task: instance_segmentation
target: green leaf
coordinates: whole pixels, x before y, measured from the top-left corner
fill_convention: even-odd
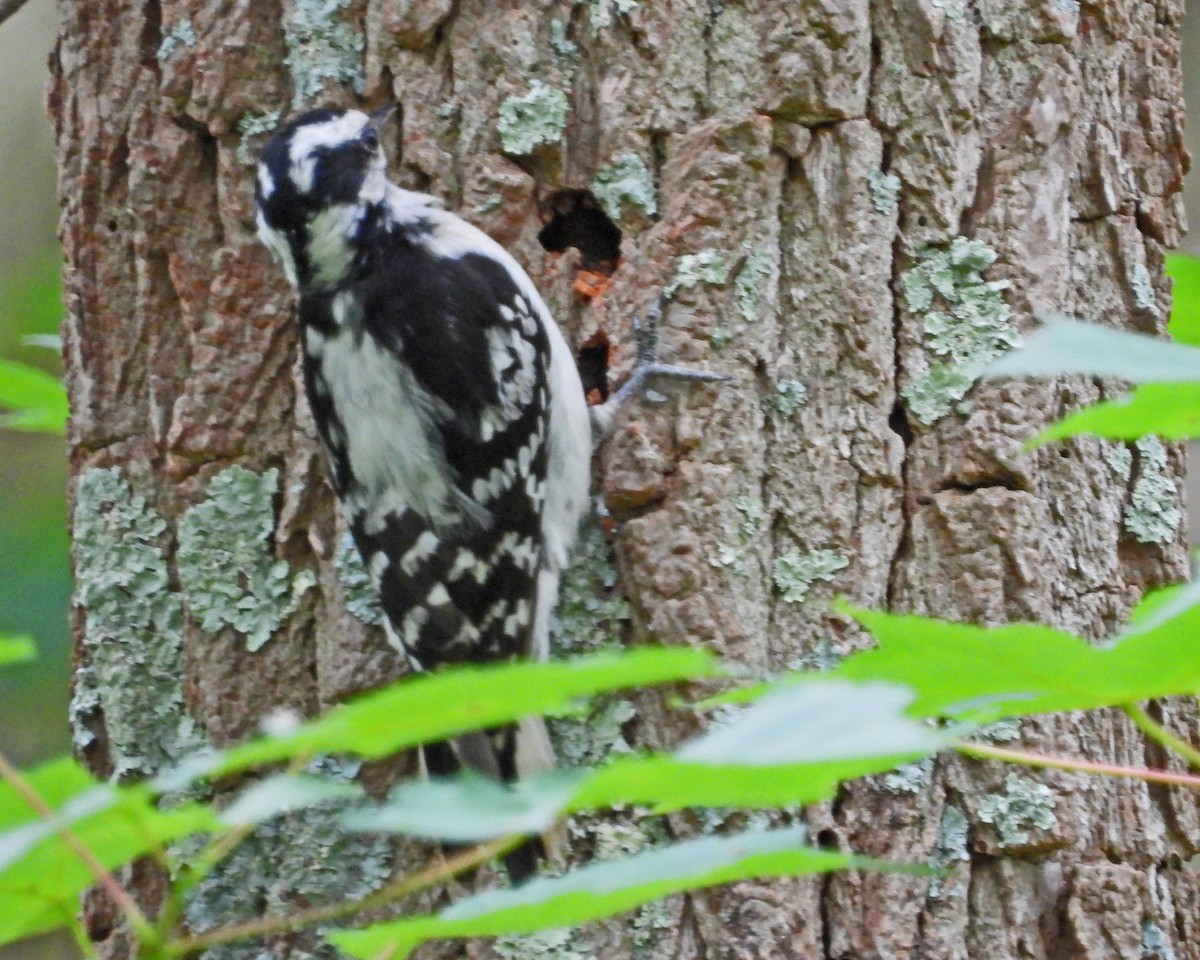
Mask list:
[[[937,751],[948,743],[951,734],[916,721],[904,714],[913,694],[902,686],[879,683],[858,684],[821,678],[793,681],[769,692],[759,702],[683,746],[676,754],[625,758],[593,771],[561,771],[506,787],[476,777],[401,785],[386,805],[371,814],[350,814],[345,821],[353,829],[468,842],[519,833],[543,833],[559,816],[582,811],[632,805],[650,805],[660,812],[689,807],[769,808],[811,803],[831,798],[842,781],[886,770]]]
[[[342,818],[342,825],[353,831],[379,833],[401,833],[425,839],[472,843],[505,836],[542,833],[550,828],[570,804],[587,775],[587,771],[563,769],[552,771],[511,784],[504,784],[477,774],[467,773],[455,778],[405,782],[395,788],[385,804],[373,810],[350,813]]]
[[[1029,445],[1034,446],[1054,440],[1086,434],[1114,439],[1131,440],[1153,434],[1165,439],[1177,439],[1200,436],[1200,383],[1148,383],[1139,387],[1128,397],[1087,407],[1056,422],[1039,434]]]
[[[1185,253],[1173,252],[1166,255],[1166,272],[1174,281],[1172,294],[1173,304],[1168,330],[1172,337],[1179,342],[1200,346],[1200,258]]]
[[[93,777],[73,758],[63,757],[48,762],[22,775],[50,807],[57,808],[70,799],[97,785]],[[7,830],[37,818],[37,813],[15,787],[6,782],[0,781],[0,830]]]
[[[686,841],[618,860],[589,865],[557,878],[539,878],[514,889],[494,890],[468,897],[436,915],[384,923],[360,930],[335,932],[328,937],[340,949],[354,957],[371,958],[390,948],[396,960],[407,956],[419,945],[430,940],[529,933],[548,928],[579,924],[617,914],[677,892],[714,886],[752,877],[779,877],[822,873],[845,868],[898,869],[893,865],[804,846],[806,831],[800,827]]]
[[[1013,349],[988,366],[983,375],[990,377],[1052,377],[1064,374],[1076,374],[1116,377],[1136,383],[1200,383],[1200,348],[1103,326],[1059,318],[1048,323],[1030,336],[1022,347]]]
[[[729,722],[718,725],[678,750],[679,759],[703,764],[765,766],[804,763],[820,763],[936,752],[946,740],[936,731],[905,716],[904,711],[914,697],[908,688],[892,683],[849,683],[833,679],[815,679],[774,690]]]
[[[913,693],[893,684],[858,684],[823,678],[787,681],[734,719],[718,724],[672,756],[624,759],[601,769],[582,787],[570,809],[592,809],[632,804],[652,804],[659,812],[697,806],[761,808],[813,803],[832,797],[841,781],[889,770],[902,763],[936,752],[946,744],[950,734],[915,723],[905,715]]]
[[[307,775],[279,774],[265,779],[240,792],[236,799],[219,813],[221,822],[230,826],[255,825],[282,814],[303,809],[334,800],[347,800],[361,798],[363,794],[361,787],[354,783]]]
[[[13,361],[0,360],[0,405],[12,409],[13,413],[0,417],[0,426],[29,431],[63,433],[69,411],[65,389],[58,379],[36,368]]]
[[[402,749],[517,720],[522,717],[571,710],[579,697],[630,687],[641,687],[721,674],[715,660],[705,652],[690,648],[644,648],[554,663],[520,663],[453,670],[418,676],[363,696],[293,730],[257,740],[212,757],[204,766],[209,774],[223,774],[262,764],[318,753],[348,753],[367,758],[383,757]]]
[[[0,666],[27,661],[35,657],[36,651],[32,638],[24,635],[0,635]]]
[[[852,655],[833,674],[859,680],[883,680],[906,684],[918,693],[910,711],[917,716],[947,716],[979,722],[1038,713],[1080,710],[1200,691],[1200,605],[1169,609],[1160,605],[1108,646],[1092,646],[1079,637],[1041,625],[1026,624],[986,627],[842,607],[879,639],[879,647]]]
[[[65,827],[108,869],[115,869],[167,842],[192,833],[219,828],[211,809],[190,803],[167,810],[156,809],[150,792],[143,788],[100,785],[75,761],[65,758],[47,763],[25,775],[28,782],[56,813],[54,824],[47,824],[11,784],[0,784],[0,945],[57,928],[77,913],[79,895],[94,882],[94,876],[57,832]]]

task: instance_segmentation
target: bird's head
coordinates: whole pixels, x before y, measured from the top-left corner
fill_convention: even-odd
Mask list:
[[[283,261],[293,282],[297,283],[295,255],[312,242],[315,232],[324,232],[384,199],[387,187],[384,153],[380,144],[380,129],[393,110],[388,106],[369,115],[357,110],[311,110],[283,124],[265,145],[258,164],[256,183],[257,220],[260,237]]]

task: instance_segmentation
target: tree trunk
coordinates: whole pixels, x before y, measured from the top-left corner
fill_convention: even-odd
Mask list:
[[[602,535],[590,529],[564,600],[559,641],[570,650],[630,639],[703,645],[754,670],[823,664],[870,641],[826,602],[841,593],[858,603],[986,623],[1034,619],[1098,638],[1113,629],[1146,588],[1184,577],[1177,448],[1086,440],[1023,453],[1020,443],[1056,415],[1105,391],[1096,381],[968,386],[967,371],[1046,311],[1161,333],[1170,304],[1162,254],[1181,233],[1180,0],[974,0],[745,1],[239,0],[66,0],[49,101],[57,128],[66,258],[78,651],[74,708],[78,745],[97,772],[138,777],[196,746],[243,738],[279,708],[306,714],[397,675],[335,515],[300,388],[290,294],[253,234],[251,160],[265,129],[306,104],[401,104],[392,170],[403,186],[431,191],[506,245],[531,272],[595,379],[621,377],[631,361],[630,323],[671,283],[661,353],[734,378],[625,418],[597,459],[620,581],[612,590]],[[948,880],[874,874],[743,884],[642,910],[630,921],[535,944],[470,947],[473,956],[836,958],[1200,958],[1200,876],[1185,865],[1200,848],[1200,817],[1190,794],[1067,774],[1007,776],[994,765],[941,760],[849,786],[835,805],[803,813],[819,841],[869,854],[951,866]],[[260,836],[191,907],[196,926],[285,903],[368,890],[387,874],[387,849],[333,836],[317,811]],[[1050,751],[1134,764],[1166,762],[1119,716],[1043,717],[996,733]],[[648,699],[637,712],[609,703],[583,733],[560,724],[560,754],[587,759],[629,743],[673,744],[690,726]],[[545,251],[537,235],[578,223],[561,188],[592,189],[624,233],[616,272],[587,236],[564,254]],[[719,824],[713,817],[583,823],[581,845],[600,854]],[[112,957],[126,949],[94,899],[91,930]],[[1182,736],[1199,733],[1190,703],[1157,708]],[[303,938],[272,944],[273,957],[325,955]],[[145,869],[133,881],[151,903],[160,880]]]

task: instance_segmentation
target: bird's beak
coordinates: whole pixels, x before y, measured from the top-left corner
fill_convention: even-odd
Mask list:
[[[394,113],[396,108],[396,104],[390,104],[369,113],[369,124],[378,133],[384,125]]]

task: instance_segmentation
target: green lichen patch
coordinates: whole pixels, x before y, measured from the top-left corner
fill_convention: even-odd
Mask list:
[[[848,558],[831,550],[824,549],[803,553],[797,549],[792,549],[776,559],[773,565],[773,581],[783,601],[789,603],[799,603],[805,601],[813,584],[819,581],[828,582],[832,580],[836,572],[850,565]]]
[[[549,31],[550,46],[555,53],[573,67],[580,59],[581,54],[579,46],[572,41],[567,34],[567,24],[564,20],[555,19],[550,22]]]
[[[838,651],[830,637],[826,635],[819,636],[810,648],[801,654],[788,661],[787,668],[794,671],[803,671],[814,670],[820,672],[825,672],[835,669],[842,663],[843,655]]]
[[[676,926],[676,912],[672,909],[668,900],[659,900],[649,902],[636,910],[630,920],[629,928],[635,960],[640,960],[653,956],[655,947],[661,942],[666,934]]]
[[[580,767],[601,765],[613,757],[629,753],[633,750],[622,728],[636,716],[635,708],[629,701],[612,697],[595,698],[582,715],[548,719],[547,724],[558,760],[565,766]]]
[[[931,6],[943,10],[947,18],[960,23],[967,15],[967,4],[966,0],[931,0]]]
[[[1103,448],[1103,456],[1106,462],[1121,481],[1127,482],[1132,475],[1133,457],[1129,446],[1123,443],[1110,443],[1102,440]]]
[[[758,498],[747,496],[739,496],[734,501],[734,506],[739,516],[738,537],[743,544],[748,543],[759,530],[765,515],[763,502]]]
[[[205,500],[185,513],[179,525],[178,573],[190,613],[207,633],[215,633],[227,625],[245,635],[249,650],[259,650],[294,609],[300,595],[313,584],[312,575],[292,577],[286,562],[272,558],[271,538],[275,525],[273,500],[276,492],[278,471],[273,468],[260,475],[235,464],[213,477],[208,486]]]
[[[282,113],[279,109],[260,114],[247,113],[240,118],[237,124],[237,130],[241,137],[236,154],[238,161],[242,163],[249,163],[253,162],[254,157],[251,139],[271,132],[278,126],[282,118]]]
[[[609,549],[598,523],[588,520],[582,526],[573,553],[572,561],[562,579],[557,607],[550,626],[551,647],[556,653],[573,655],[619,649],[631,615],[630,606],[617,587],[617,573],[609,556]]]
[[[311,103],[323,93],[327,83],[350,84],[356,92],[361,92],[364,85],[362,57],[365,46],[365,36],[341,20],[339,15],[351,5],[351,0],[296,0],[291,12],[284,20],[284,34],[287,51],[285,61],[293,81],[295,106]]]
[[[575,928],[554,928],[524,935],[505,935],[498,938],[492,944],[493,951],[500,960],[591,960],[592,953]]]
[[[947,805],[944,809],[939,825],[938,836],[935,848],[932,865],[936,867],[948,867],[957,862],[969,861],[970,857],[968,844],[969,832],[969,820],[963,811],[952,805]]]
[[[944,808],[939,824],[937,840],[928,864],[934,869],[940,871],[948,870],[958,863],[970,861],[969,846],[970,823],[965,813],[954,805],[948,805]],[[940,897],[944,891],[947,877],[936,876],[931,880],[928,892],[930,897]]]
[[[198,37],[190,20],[185,19],[176,23],[164,34],[156,55],[159,62],[164,63],[181,47],[194,48],[198,42]]]
[[[879,213],[889,213],[895,210],[899,202],[899,196],[902,183],[898,176],[880,171],[872,171],[867,178],[869,195],[873,206]]]
[[[748,496],[739,496],[734,501],[734,507],[738,515],[737,537],[739,546],[728,544],[719,545],[714,553],[708,557],[708,564],[715,569],[724,569],[741,578],[749,577],[749,568],[746,559],[746,547],[760,528],[764,515],[764,506],[761,500]]]
[[[885,788],[891,792],[899,794],[917,794],[931,784],[934,770],[934,761],[932,757],[928,757],[921,760],[903,765],[884,775],[882,781]]]
[[[338,825],[347,808],[345,800],[329,802],[279,816],[256,828],[222,863],[189,893],[185,911],[189,927],[195,934],[267,914],[295,912],[297,905],[359,899],[379,889],[391,876],[392,850],[387,839],[347,833]],[[204,960],[249,960],[266,955],[262,941],[252,941],[206,951]],[[357,775],[358,765],[321,757],[309,765],[308,773],[349,783]],[[342,955],[327,944],[313,943],[289,948],[288,956],[334,960]],[[184,869],[195,852],[184,845],[172,851],[175,869]]]
[[[763,287],[772,270],[772,260],[770,252],[765,247],[745,245],[747,255],[734,279],[735,301],[738,311],[743,320],[748,323],[756,321],[758,307]]]
[[[630,605],[617,588],[617,573],[609,557],[609,549],[598,523],[590,520],[583,524],[570,565],[563,575],[557,608],[551,620],[550,632],[551,648],[555,653],[573,655],[619,649],[631,615]],[[628,701],[613,697],[593,698],[584,715],[548,719],[548,725],[558,758],[568,765],[589,765],[601,762],[612,755],[629,752],[631,748],[621,728],[634,717],[634,708]]]
[[[474,208],[474,212],[478,214],[485,214],[497,209],[503,205],[503,199],[499,193],[494,192],[484,197]]]
[[[1011,742],[1019,739],[1021,735],[1021,718],[1005,718],[985,725],[976,730],[974,735],[976,739],[984,740],[992,743]]]
[[[911,412],[922,423],[931,424],[955,410],[964,411],[963,400],[985,366],[1021,341],[1002,293],[1008,281],[985,281],[981,274],[996,261],[997,254],[984,243],[957,236],[947,249],[928,247],[920,253],[918,262],[901,276],[901,284],[906,308],[914,315],[922,317],[926,350],[925,369],[902,391]]]
[[[980,820],[995,827],[1001,845],[1006,847],[1023,845],[1031,841],[1033,830],[1052,830],[1058,825],[1054,811],[1057,801],[1052,791],[1046,785],[1011,772],[1006,775],[1003,793],[988,795],[979,806],[978,815]]]
[[[679,290],[691,288],[700,283],[722,286],[728,282],[728,266],[719,250],[708,248],[695,253],[682,256],[677,263],[675,275],[664,291],[664,296],[669,299],[673,298]]]
[[[591,0],[589,11],[592,30],[595,34],[610,27],[618,15],[627,15],[639,6],[639,0]]]
[[[384,613],[378,596],[351,535],[347,532],[340,540],[335,558],[335,570],[343,589],[344,605],[347,611],[363,622],[372,625],[384,625]]]
[[[626,206],[636,209],[648,216],[653,216],[658,210],[655,184],[649,168],[639,156],[630,153],[621,155],[612,163],[600,168],[592,179],[592,191],[612,220],[620,220]]]
[[[116,468],[84,470],[76,488],[73,534],[76,585],[75,602],[85,611],[84,640],[88,663],[77,673],[71,711],[77,746],[84,747],[92,740],[84,721],[96,710],[103,712],[109,751],[118,780],[128,774],[151,774],[200,746],[202,739],[184,709],[182,690],[181,636],[182,608],[179,595],[170,589],[168,565],[160,545],[167,528],[166,521],[132,490]]]
[[[1135,304],[1138,308],[1148,312],[1157,318],[1162,317],[1162,310],[1158,302],[1150,273],[1144,264],[1139,263],[1134,266],[1131,279],[1131,285]]]
[[[523,97],[509,97],[500,105],[497,127],[504,151],[515,156],[531,154],[538,146],[561,142],[569,106],[565,92],[535,79]]]
[[[744,551],[732,545],[724,544],[718,546],[714,552],[708,556],[707,561],[712,568],[718,570],[727,570],[739,578],[745,578],[749,576],[749,570]]]
[[[1138,439],[1135,444],[1138,454],[1138,475],[1124,510],[1124,527],[1139,543],[1166,543],[1173,539],[1183,520],[1174,478],[1168,471],[1166,448],[1157,437],[1150,436]]]
[[[1176,960],[1176,953],[1169,937],[1165,930],[1157,923],[1152,920],[1148,919],[1143,922],[1141,941],[1141,960]]]
[[[798,380],[785,380],[778,383],[774,391],[767,399],[768,405],[778,413],[783,419],[791,419],[807,400],[807,387]]]

